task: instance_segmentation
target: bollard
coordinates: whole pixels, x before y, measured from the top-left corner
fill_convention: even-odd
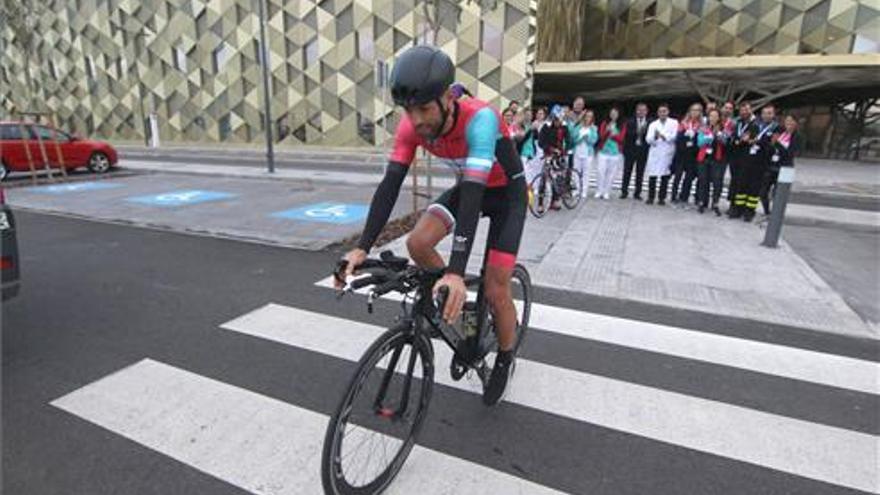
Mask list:
[[[771,210],[771,216],[762,245],[773,248],[777,247],[783,223],[785,211],[789,197],[791,188],[795,175],[794,167],[784,166],[780,168]]]

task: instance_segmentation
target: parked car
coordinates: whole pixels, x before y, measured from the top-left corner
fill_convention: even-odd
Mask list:
[[[18,295],[20,283],[19,261],[16,230],[16,223],[12,212],[5,201],[5,194],[2,188],[0,188],[0,236],[2,236],[2,250],[0,250],[0,280],[2,287],[2,300],[6,300]]]
[[[44,160],[38,138],[42,139],[47,159],[51,167],[58,168],[62,162],[66,171],[84,167],[95,173],[105,173],[118,163],[118,154],[110,144],[99,141],[83,139],[46,125],[8,121],[0,122],[0,180],[5,179],[9,172],[29,171],[28,148],[35,169],[44,169]]]

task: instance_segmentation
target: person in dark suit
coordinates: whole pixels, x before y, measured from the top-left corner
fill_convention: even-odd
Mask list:
[[[648,116],[648,108],[645,103],[641,102],[636,105],[635,115],[625,123],[626,131],[624,145],[624,170],[621,188],[621,199],[627,198],[629,193],[629,186],[633,171],[635,167],[635,178],[634,199],[641,200],[641,193],[649,146],[646,140],[646,135],[650,120]]]

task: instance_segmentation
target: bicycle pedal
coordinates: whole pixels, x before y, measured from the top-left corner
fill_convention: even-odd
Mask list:
[[[454,358],[450,364],[450,375],[453,381],[460,381],[468,372],[468,368],[462,364],[458,363]]]

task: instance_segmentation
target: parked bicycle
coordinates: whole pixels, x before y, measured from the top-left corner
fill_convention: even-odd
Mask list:
[[[449,373],[456,382],[473,370],[485,387],[492,371],[487,362],[489,355],[499,349],[492,317],[483,293],[484,265],[480,275],[465,277],[466,287],[477,289],[475,301],[465,302],[460,325],[452,326],[443,322],[441,317],[446,295],[442,290],[435,301],[433,286],[443,276],[443,270],[422,269],[409,265],[406,258],[395,257],[389,250],[376,259],[369,259],[358,269],[369,274],[347,282],[339,297],[370,286],[367,303],[371,313],[375,300],[391,292],[402,294],[402,314],[397,323],[379,337],[364,353],[348,386],[327,427],[322,456],[322,481],[325,493],[336,495],[373,495],[383,492],[399,472],[414,444],[426,416],[432,393],[435,357],[432,339],[441,339],[453,350]],[[515,354],[521,349],[527,331],[531,305],[531,286],[529,274],[522,265],[515,265],[511,283],[517,314]],[[337,275],[345,272],[344,261],[336,269]]]
[[[583,176],[572,169],[568,157],[556,154],[544,158],[541,173],[532,179],[529,189],[529,210],[537,218],[543,217],[552,206],[553,202],[561,200],[567,209],[573,209],[579,204],[583,185]]]

